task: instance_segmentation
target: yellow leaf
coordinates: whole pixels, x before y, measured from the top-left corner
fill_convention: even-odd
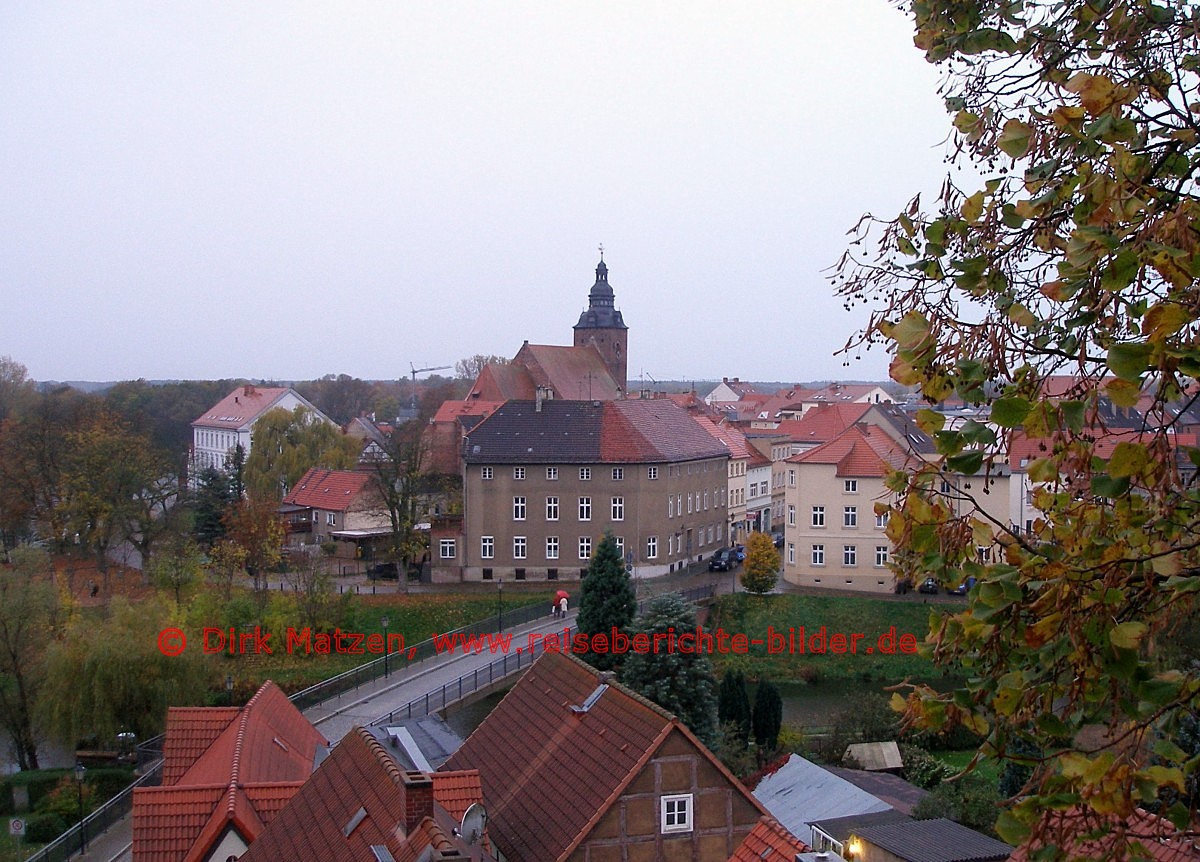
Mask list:
[[[964,219],[969,222],[974,222],[978,220],[983,213],[984,193],[980,191],[965,199],[961,208],[961,213]]]
[[[1112,106],[1115,101],[1114,96],[1115,86],[1109,79],[1100,75],[1093,75],[1081,72],[1076,74],[1069,79],[1066,85],[1066,89],[1080,96],[1080,100],[1083,107],[1089,114],[1096,116],[1102,113]]]

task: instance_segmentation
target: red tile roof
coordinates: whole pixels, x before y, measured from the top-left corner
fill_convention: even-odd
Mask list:
[[[525,343],[510,364],[522,365],[527,369],[535,387],[549,387],[557,398],[606,401],[622,398],[624,394],[610,372],[598,350],[593,346],[573,347],[529,344]]]
[[[846,403],[822,404],[808,410],[801,419],[781,421],[775,431],[797,444],[817,444],[829,441],[858,421],[871,409],[872,404],[864,403]]]
[[[544,652],[446,764],[447,769],[477,768],[481,775],[491,831],[507,858],[516,862],[549,862],[569,857],[666,740],[674,734],[682,735],[762,814],[767,813],[676,717],[612,681],[586,712],[574,710],[598,690],[602,677],[596,670],[568,654]]]
[[[431,816],[418,814],[412,829],[407,830],[404,773],[384,748],[369,732],[357,727],[348,733],[302,788],[266,828],[242,858],[242,862],[276,862],[283,859],[298,862],[363,862],[376,859],[370,847],[385,846],[398,862],[414,862],[428,846],[438,850],[468,849],[454,838],[451,830],[469,804],[480,801],[478,773],[451,772],[440,778],[433,776]],[[453,807],[446,809],[443,799]]]
[[[731,460],[738,460],[751,459],[756,452],[748,445],[744,434],[740,429],[728,424],[718,424],[705,416],[692,415],[696,422],[715,439],[722,443],[729,449]]]
[[[138,789],[134,793],[133,851],[136,862],[174,862],[204,859],[227,829],[234,828],[246,842],[251,842],[311,774],[318,749],[328,744],[273,683],[267,681],[241,710],[188,708],[169,710],[164,755],[164,786]]]
[[[345,511],[356,501],[367,485],[371,482],[372,474],[364,471],[330,470],[315,467],[309,469],[284,498],[282,502],[286,505],[294,505],[330,511]]]
[[[192,426],[238,429],[246,426],[270,409],[291,390],[279,387],[257,387],[248,385],[237,388],[193,422]]]
[[[912,459],[908,451],[876,425],[854,424],[832,440],[788,459],[789,463],[808,464],[832,464],[837,466],[836,475],[851,477],[883,477],[889,469],[902,467]]]
[[[1091,814],[1084,818],[1077,812],[1059,812],[1047,815],[1050,820],[1051,837],[1058,828],[1071,827],[1074,832],[1104,836],[1088,840],[1080,840],[1069,845],[1068,850],[1072,856],[1092,858],[1117,858],[1117,849],[1127,840],[1137,840],[1153,862],[1193,862],[1200,859],[1200,840],[1193,832],[1186,836],[1167,820],[1138,808],[1133,815],[1123,820]],[[1008,858],[1010,862],[1026,862],[1039,844],[1018,847]]]
[[[806,844],[793,835],[771,816],[763,816],[727,862],[794,862],[796,855],[811,850]]]

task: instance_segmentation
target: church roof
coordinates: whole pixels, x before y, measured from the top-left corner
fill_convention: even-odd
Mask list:
[[[582,313],[574,329],[627,329],[620,311],[615,309],[615,300],[614,293],[608,282],[608,269],[602,258],[596,269],[596,280],[589,293],[589,308]]]

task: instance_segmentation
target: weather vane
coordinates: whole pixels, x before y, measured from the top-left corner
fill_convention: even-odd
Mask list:
[[[599,246],[599,250],[601,258],[602,262],[603,260],[604,248],[602,242]]]

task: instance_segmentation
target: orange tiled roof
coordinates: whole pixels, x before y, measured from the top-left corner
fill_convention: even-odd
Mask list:
[[[863,402],[821,404],[808,410],[801,419],[781,421],[774,432],[786,436],[793,442],[799,444],[818,444],[831,440],[862,418],[873,405]]]
[[[730,857],[728,862],[792,862],[799,853],[809,852],[810,848],[802,841],[793,835],[771,816],[763,816]]]
[[[729,449],[731,460],[751,459],[753,450],[748,446],[744,433],[736,427],[726,424],[717,424],[706,416],[692,415],[696,422],[715,439],[722,443]]]
[[[204,858],[229,827],[235,829],[245,841],[251,842],[311,774],[317,751],[327,743],[273,682],[266,682],[242,709],[170,709],[168,718],[163,787],[137,789],[134,796],[133,853],[138,862],[178,862]]]
[[[624,394],[610,372],[598,350],[590,345],[579,347],[536,345],[525,343],[509,365],[518,365],[526,368],[535,387],[549,387],[557,398],[606,401],[622,398]]]
[[[1071,854],[1092,858],[1107,858],[1115,856],[1117,848],[1127,835],[1130,840],[1139,840],[1149,858],[1155,862],[1193,862],[1200,859],[1200,840],[1193,835],[1185,836],[1167,820],[1139,808],[1125,820],[1091,814],[1084,816],[1077,811],[1059,812],[1047,815],[1053,827],[1072,823],[1076,832],[1103,836],[1087,840],[1080,840],[1067,848]],[[1024,846],[1015,850],[1009,857],[1009,862],[1027,862],[1034,847]]]
[[[242,862],[276,862],[282,860],[333,862],[358,862],[375,859],[370,846],[385,846],[398,862],[414,862],[428,846],[438,850],[466,849],[458,846],[450,830],[469,804],[480,801],[478,773],[446,772],[443,778],[433,776],[433,816],[422,817],[406,835],[406,801],[402,771],[386,750],[368,731],[355,727],[342,740],[301,789],[266,828],[242,858]],[[443,798],[454,808],[445,808]]]
[[[315,467],[309,469],[283,500],[284,504],[294,505],[331,511],[344,511],[352,505],[372,478],[370,473],[362,471],[330,470]]]
[[[572,709],[598,690],[601,678],[597,671],[571,655],[547,651],[535,662],[458,751],[444,764],[445,769],[479,769],[493,837],[504,836],[508,843],[501,849],[512,862],[548,862],[567,858],[587,836],[646,763],[673,733],[685,737],[761,814],[767,812],[675,717],[612,681],[585,713]]]
[[[790,463],[809,464],[832,464],[837,466],[836,475],[852,477],[882,477],[891,469],[901,467],[910,460],[909,452],[879,427],[860,423],[851,426],[834,439],[787,459]]]

